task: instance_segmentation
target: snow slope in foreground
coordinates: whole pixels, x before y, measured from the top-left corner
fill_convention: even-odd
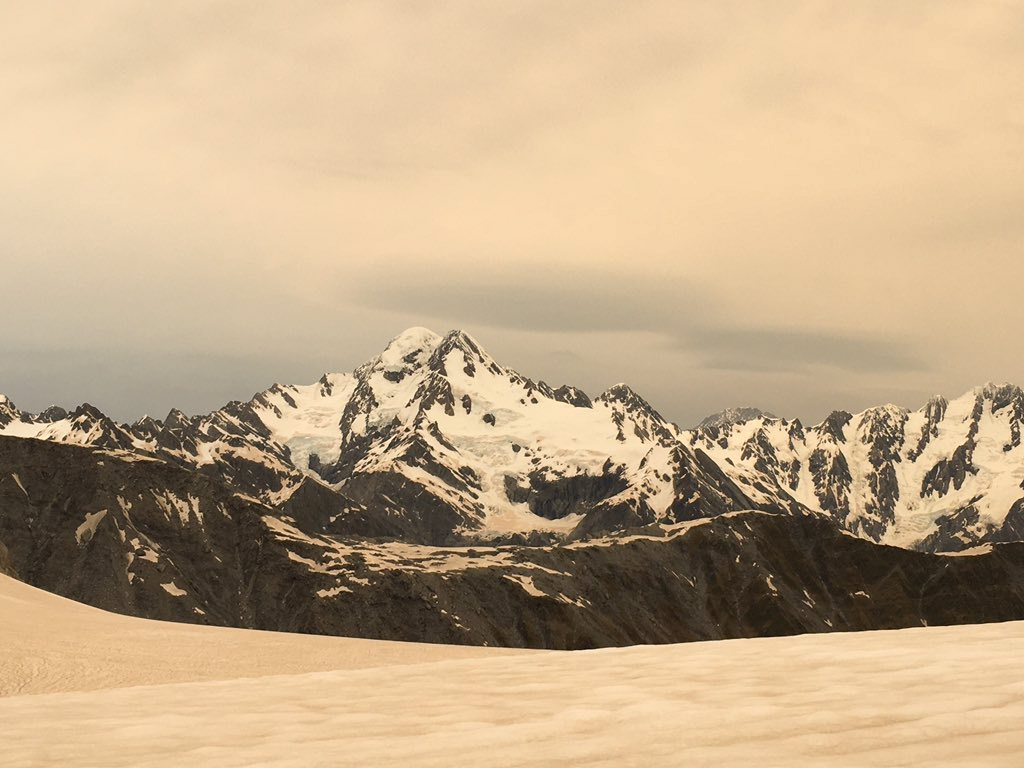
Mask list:
[[[531,653],[521,650],[436,645],[330,637],[203,626],[141,619],[110,613],[40,590],[0,574],[0,697],[24,694],[83,691],[154,684],[218,680],[416,663],[456,658]],[[7,764],[0,750],[0,767]]]
[[[0,576],[0,675],[5,691],[101,688],[97,690],[0,697],[3,742],[0,765],[155,766],[306,766],[739,765],[1018,765],[1024,750],[1024,669],[1024,622],[569,652],[520,652],[382,643],[179,626],[129,619],[70,603]],[[143,685],[159,680],[207,680]]]

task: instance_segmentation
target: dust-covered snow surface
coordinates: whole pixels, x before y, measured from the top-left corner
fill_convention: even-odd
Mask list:
[[[858,766],[935,765],[1019,766],[1024,744],[1023,622],[637,647],[575,652],[521,652],[302,636],[168,624],[118,616],[82,606],[0,576],[0,659],[1,766],[432,766],[572,766],[827,765]]]

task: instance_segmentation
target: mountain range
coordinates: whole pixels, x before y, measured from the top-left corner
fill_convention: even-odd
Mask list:
[[[936,397],[916,412],[888,405],[853,414],[838,410],[814,427],[750,408],[730,409],[687,431],[668,421],[630,387],[621,383],[594,397],[573,386],[549,386],[499,364],[469,334],[412,328],[393,339],[381,354],[349,373],[326,374],[312,385],[279,385],[207,414],[118,423],[90,405],[27,414],[0,395],[0,569],[55,592],[124,613],[219,624],[434,641],[571,647],[1024,617],[1024,514],[1024,454],[1021,447],[1024,395],[1018,387],[985,385],[951,401]]]

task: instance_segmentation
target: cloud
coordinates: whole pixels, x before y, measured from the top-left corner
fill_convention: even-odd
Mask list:
[[[679,411],[701,409],[719,396],[756,402],[768,378],[787,379],[770,406],[781,413],[824,402],[836,391],[949,391],[987,379],[1024,379],[1024,360],[1008,354],[1024,321],[1021,216],[1024,203],[1022,4],[1014,3],[856,4],[575,0],[563,3],[252,3],[188,0],[170,5],[115,0],[73,5],[42,0],[0,11],[0,166],[0,229],[4,234],[5,322],[0,359],[50,350],[17,385],[31,393],[35,375],[64,403],[81,397],[57,350],[68,344],[106,361],[108,392],[135,378],[170,395],[200,398],[199,362],[165,368],[160,361],[191,353],[251,381],[243,395],[273,379],[302,380],[310,369],[341,369],[365,359],[405,324],[480,328],[528,369],[552,364],[546,348],[574,349],[589,381],[628,379],[641,391],[659,390]],[[724,380],[748,372],[750,394]],[[218,359],[233,350],[255,364]]]
[[[444,326],[463,324],[509,330],[579,334],[640,333],[663,337],[670,347],[693,358],[709,369],[743,372],[808,371],[820,367],[863,372],[902,372],[926,370],[928,366],[917,345],[895,333],[880,335],[850,333],[841,329],[772,327],[770,316],[760,325],[745,325],[730,317],[728,303],[720,296],[678,280],[659,280],[656,276],[621,273],[615,274],[569,270],[552,265],[545,269],[515,271],[501,265],[483,264],[468,274],[439,274],[421,266],[404,268],[396,275],[354,287],[352,299],[376,308],[385,308],[435,320]]]
[[[370,306],[408,313],[449,323],[460,321],[467,324],[532,332],[599,333],[608,332],[653,331],[670,332],[673,320],[681,309],[699,313],[704,302],[691,287],[677,282],[670,286],[661,285],[651,276],[574,269],[558,264],[538,266],[523,259],[519,268],[510,267],[508,262],[482,260],[466,270],[432,267],[428,264],[406,265],[385,276],[381,275],[348,286],[349,299]]]
[[[84,348],[35,346],[28,348],[6,350],[0,364],[0,391],[24,410],[35,413],[54,403],[69,409],[88,401],[116,419],[133,421],[145,413],[161,418],[172,406],[189,413],[203,413],[219,407],[230,400],[244,400],[281,378],[303,382],[313,381],[322,373],[310,361],[313,355],[289,355],[287,351],[273,350],[269,354],[259,355],[223,350],[218,352],[154,349],[137,346],[125,349],[97,343]]]
[[[849,372],[874,373],[923,371],[929,367],[914,345],[891,336],[882,338],[807,330],[790,330],[763,328],[705,327],[690,334],[683,343],[687,350],[696,352],[708,368],[741,372],[811,371],[821,366]]]

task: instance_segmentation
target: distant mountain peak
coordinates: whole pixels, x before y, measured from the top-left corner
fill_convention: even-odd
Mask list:
[[[442,343],[443,343],[468,349],[475,352],[480,350],[479,342],[468,333],[460,329],[451,329],[443,336]]]
[[[647,403],[632,387],[622,381],[613,385],[600,394],[597,398],[598,401],[605,402],[621,402],[626,403],[637,400]]]
[[[395,336],[378,356],[363,364],[357,371],[357,375],[368,376],[375,372],[382,373],[393,380],[399,380],[413,370],[424,366],[442,341],[442,337],[430,329],[419,327],[412,327]]]
[[[998,410],[1015,400],[1019,400],[1024,396],[1024,392],[1016,385],[1009,383],[995,383],[989,382],[982,386],[975,389],[974,392],[975,396],[992,402],[993,406],[993,410]]]
[[[68,417],[68,412],[62,407],[55,405],[51,405],[37,415],[37,420],[43,422],[54,422]]]
[[[759,418],[774,419],[779,418],[772,413],[752,406],[744,406],[728,408],[708,416],[697,425],[697,429],[701,429],[714,427],[719,428],[729,425],[744,423]]]
[[[84,417],[90,419],[98,420],[106,418],[105,414],[96,407],[89,403],[83,403],[71,413],[71,417],[76,419]]]
[[[663,417],[656,411],[650,403],[627,384],[621,382],[610,387],[595,398],[595,402],[604,403],[608,405],[620,404],[625,410],[636,413],[644,413],[654,418],[658,421],[664,421]]]
[[[910,412],[907,408],[890,403],[884,405],[876,406],[866,409],[861,415],[862,422],[870,424],[876,424],[898,422],[905,421]]]
[[[997,382],[989,381],[979,386],[975,387],[974,392],[978,394],[992,395],[1007,391],[1015,391],[1020,390],[1018,386],[1009,382]]]
[[[411,327],[400,333],[390,340],[381,356],[383,358],[397,358],[402,359],[410,354],[433,350],[442,341],[442,336],[431,330],[424,327]]]
[[[4,395],[0,394],[0,427],[4,427],[19,416],[19,412],[14,403]]]
[[[577,407],[592,408],[592,402],[588,395],[582,390],[576,387],[569,385],[563,385],[551,393],[554,399]]]
[[[461,330],[456,329],[448,332],[441,340],[432,353],[429,364],[431,369],[437,372],[447,373],[446,361],[451,355],[461,353],[461,362],[456,361],[456,367],[461,368],[464,374],[469,377],[474,377],[480,366],[496,375],[501,375],[509,373],[493,359],[472,336]]]
[[[172,408],[163,420],[163,424],[169,429],[180,429],[188,427],[190,423],[190,419],[180,410],[176,408]]]

